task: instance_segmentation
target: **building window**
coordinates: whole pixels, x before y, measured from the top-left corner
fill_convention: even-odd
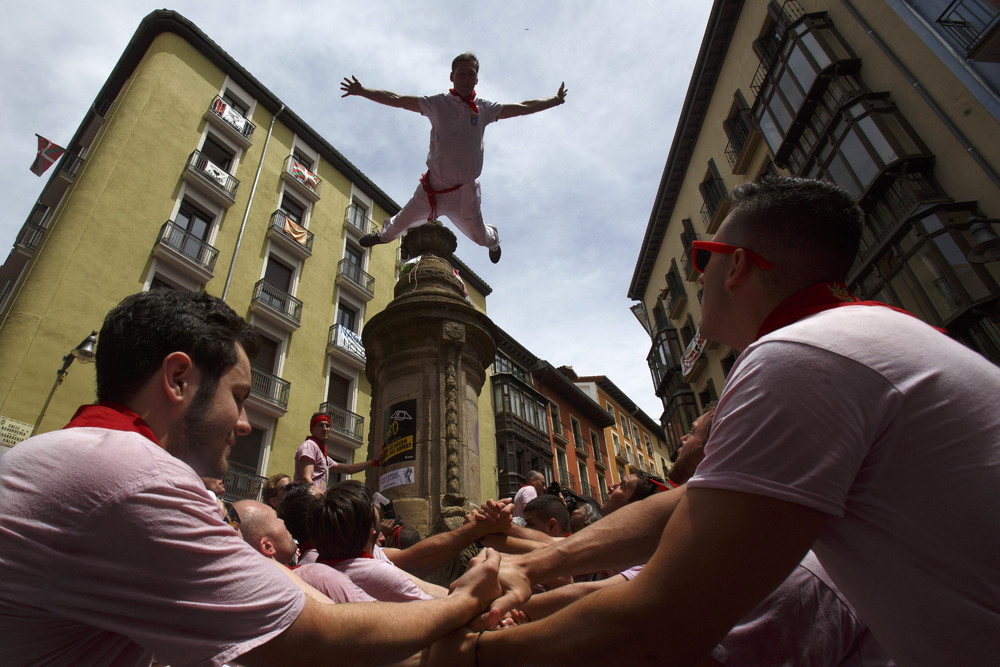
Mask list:
[[[644,434],[644,440],[647,453],[650,458],[654,457],[653,456],[653,451],[650,438],[648,434]]]
[[[204,156],[217,167],[231,173],[234,165],[234,153],[229,149],[217,141],[211,136],[206,136],[201,151]]]
[[[300,226],[303,225],[305,217],[305,207],[297,202],[294,198],[290,197],[287,193],[283,193],[279,207],[279,210],[287,217]]]
[[[584,442],[582,436],[582,431],[580,423],[576,418],[571,415],[570,417],[573,436],[575,446],[581,449],[584,449]]]
[[[338,324],[355,333],[357,333],[356,326],[357,328],[358,312],[342,301],[338,303],[337,324]]]

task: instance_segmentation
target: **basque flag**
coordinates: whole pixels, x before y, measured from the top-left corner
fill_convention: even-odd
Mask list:
[[[38,152],[36,158],[29,169],[39,177],[65,152],[65,149],[42,137],[36,133],[38,140]]]

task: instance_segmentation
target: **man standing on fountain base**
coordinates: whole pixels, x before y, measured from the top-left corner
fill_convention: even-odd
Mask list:
[[[399,213],[385,221],[381,233],[366,234],[359,242],[364,248],[394,240],[405,230],[436,218],[440,215],[446,216],[472,241],[488,248],[491,262],[498,263],[501,253],[497,228],[484,223],[481,212],[481,193],[478,179],[483,167],[483,139],[486,126],[496,120],[531,114],[562,104],[567,92],[563,83],[554,97],[511,104],[503,104],[476,97],[475,87],[478,82],[479,61],[473,53],[464,53],[454,58],[450,79],[455,86],[449,92],[427,97],[400,95],[392,92],[365,88],[356,77],[345,78],[341,85],[344,96],[357,95],[385,105],[421,113],[431,121],[430,149],[426,163],[428,168],[410,200]]]

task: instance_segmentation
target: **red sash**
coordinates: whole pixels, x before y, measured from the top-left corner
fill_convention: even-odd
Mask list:
[[[123,405],[111,402],[103,402],[96,405],[84,405],[79,408],[70,421],[64,428],[91,427],[111,430],[136,432],[158,445],[158,441],[146,422],[137,414],[127,407]]]
[[[459,184],[445,189],[435,190],[430,186],[429,171],[420,176],[420,183],[428,198],[430,209],[427,220],[430,221],[437,219],[438,215],[437,213],[436,198],[437,195],[453,192],[459,189],[463,185]]]
[[[887,304],[875,301],[862,301],[850,292],[844,283],[836,282],[823,282],[808,287],[788,297],[771,312],[761,325],[754,340],[809,316],[827,310],[843,306],[882,306],[910,316],[917,317],[904,310]],[[945,329],[934,327],[945,334]]]

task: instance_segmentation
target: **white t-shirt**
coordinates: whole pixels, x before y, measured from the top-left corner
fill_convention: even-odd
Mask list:
[[[220,665],[266,642],[287,628],[304,609],[304,593],[272,563],[255,551],[225,522],[195,471],[139,433],[91,428],[71,428],[40,435],[22,442],[0,460],[0,658],[1,665],[148,665],[153,654],[166,665]]]
[[[538,496],[537,490],[530,484],[520,487],[515,496],[513,502],[514,506],[513,517],[523,517],[524,507]]]
[[[900,664],[991,664],[1000,656],[1000,532],[995,528],[1000,511],[1000,368],[915,318],[882,307],[848,306],[825,311],[768,334],[747,348],[728,375],[701,465],[687,487],[720,488],[762,495],[818,509],[830,515],[813,550],[891,656]]]
[[[473,183],[482,172],[484,157],[484,135],[486,126],[497,120],[504,105],[480,98],[475,100],[479,113],[475,115],[469,106],[458,97],[449,93],[419,97],[420,112],[430,120],[431,126],[429,153],[426,162],[430,175],[432,187],[437,190]]]

